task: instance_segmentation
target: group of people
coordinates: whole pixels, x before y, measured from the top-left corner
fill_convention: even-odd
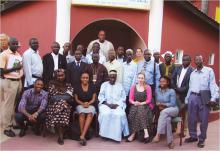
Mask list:
[[[70,126],[73,114],[77,113],[80,130],[79,140],[81,145],[85,146],[87,142],[86,136],[93,120],[94,115],[98,115],[99,129],[99,134],[102,138],[114,140],[120,142],[124,136],[127,142],[132,142],[141,132],[143,135],[143,141],[146,143],[152,142],[159,143],[161,134],[166,134],[168,147],[171,149],[174,148],[173,136],[172,132],[173,128],[171,120],[179,115],[183,111],[183,120],[188,123],[189,137],[184,141],[188,143],[198,141],[198,147],[204,148],[208,123],[208,116],[210,106],[215,104],[216,99],[218,99],[219,89],[216,83],[214,73],[212,69],[203,65],[203,57],[200,55],[196,55],[194,61],[196,65],[195,70],[191,65],[191,57],[186,54],[183,55],[182,64],[178,66],[173,63],[173,52],[167,51],[162,55],[159,52],[154,52],[152,57],[152,51],[148,49],[144,50],[140,48],[135,50],[129,49],[125,50],[124,46],[120,46],[115,50],[111,42],[106,40],[106,33],[102,29],[98,34],[98,39],[91,42],[86,50],[80,43],[74,51],[69,42],[65,43],[63,47],[63,54],[59,54],[60,46],[58,42],[53,42],[51,46],[51,52],[44,55],[42,59],[39,54],[39,41],[35,37],[29,40],[29,47],[22,56],[18,53],[19,43],[16,38],[8,38],[6,34],[1,34],[0,75],[1,80],[0,84],[1,112],[1,126],[4,130],[4,134],[10,137],[16,136],[12,129],[14,124],[14,118],[21,130],[19,134],[20,137],[24,136],[26,132],[28,124],[32,126],[33,130],[36,134],[40,134],[42,127],[52,132],[58,132],[58,144],[64,144],[64,135],[67,127]],[[156,134],[154,134],[152,126],[156,116],[158,114]],[[201,134],[197,137],[197,123],[200,122],[200,128]],[[160,62],[161,55],[164,59],[164,62]],[[22,78],[24,77],[24,85],[22,88]],[[22,90],[23,94],[19,96]]]

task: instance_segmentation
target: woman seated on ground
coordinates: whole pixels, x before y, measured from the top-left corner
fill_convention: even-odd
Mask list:
[[[143,130],[144,130],[144,142],[146,143],[150,142],[149,131],[150,133],[151,129],[150,127],[152,122],[152,113],[153,105],[151,101],[152,97],[152,93],[151,88],[149,85],[145,84],[145,74],[143,73],[139,73],[137,79],[138,77],[138,84],[132,86],[130,90],[129,101],[132,104],[129,113],[128,118],[129,122],[129,126],[131,135],[128,137],[127,141],[130,142],[134,140],[135,139],[135,135],[138,131]]]
[[[85,72],[83,72],[80,79],[81,81],[81,83],[75,87],[75,99],[78,104],[78,105],[76,108],[76,110],[79,115],[80,133],[81,131],[80,139],[80,143],[83,147],[84,146],[86,145],[86,141],[85,137],[88,130],[92,121],[93,117],[93,116],[96,112],[95,110],[94,103],[96,99],[96,95],[95,88],[92,83],[89,83],[89,74]]]
[[[176,95],[174,90],[172,89],[170,89],[170,81],[169,77],[165,76],[162,76],[160,79],[160,86],[156,91],[155,96],[156,94],[156,104],[159,109],[160,113],[160,115],[158,121],[157,129],[157,133],[153,140],[153,142],[157,143],[158,142],[160,141],[160,136],[161,134],[165,134],[167,135],[167,139],[168,147],[173,150],[174,146],[171,121],[172,118],[177,116],[179,111],[179,110],[176,103]]]
[[[58,131],[59,138],[58,136],[58,142],[60,145],[64,144],[63,138],[64,130],[69,124],[71,111],[71,107],[69,104],[72,100],[73,102],[73,87],[71,87],[71,84],[65,82],[65,74],[63,69],[57,69],[59,70],[55,71],[55,79],[51,81],[50,80],[48,91],[49,91],[48,98],[48,106],[46,110],[46,125],[47,129]]]

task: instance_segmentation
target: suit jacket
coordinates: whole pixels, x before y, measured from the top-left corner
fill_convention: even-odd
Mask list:
[[[176,90],[176,92],[179,96],[179,100],[180,98],[181,102],[184,102],[186,96],[189,88],[189,84],[190,76],[194,69],[190,66],[189,66],[185,75],[181,84],[181,87],[178,88],[177,83],[178,77],[180,77],[181,72],[183,68],[182,64],[181,66],[177,67],[176,68],[172,75],[172,79],[171,83],[172,87]]]
[[[81,61],[80,66],[81,67],[77,67],[76,63],[74,62],[76,61],[72,62],[68,64],[67,65],[66,76],[66,80],[69,84],[70,82],[73,88],[74,87],[78,84],[80,84],[80,77],[82,72],[84,72],[87,66],[87,63],[85,63]]]
[[[53,79],[54,69],[54,63],[53,58],[51,53],[46,54],[43,58],[43,80],[46,87],[48,86],[49,82],[49,81]],[[59,53],[58,60],[58,68],[66,69],[67,65],[66,59],[65,56],[64,56],[60,54]]]

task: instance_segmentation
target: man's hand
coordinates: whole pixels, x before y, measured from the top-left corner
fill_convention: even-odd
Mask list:
[[[33,115],[29,115],[28,118],[29,121],[32,122],[36,122],[36,120]]]
[[[35,118],[33,119],[37,119],[38,116],[38,112],[36,112],[33,114],[31,115]]]
[[[112,109],[115,109],[119,106],[117,104],[112,104]]]

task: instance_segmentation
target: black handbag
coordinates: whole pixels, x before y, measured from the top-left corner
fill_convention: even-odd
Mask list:
[[[61,100],[66,100],[68,104],[71,104],[73,98],[70,94],[66,93],[64,94],[60,94],[52,96],[51,99],[53,102],[57,102]]]

